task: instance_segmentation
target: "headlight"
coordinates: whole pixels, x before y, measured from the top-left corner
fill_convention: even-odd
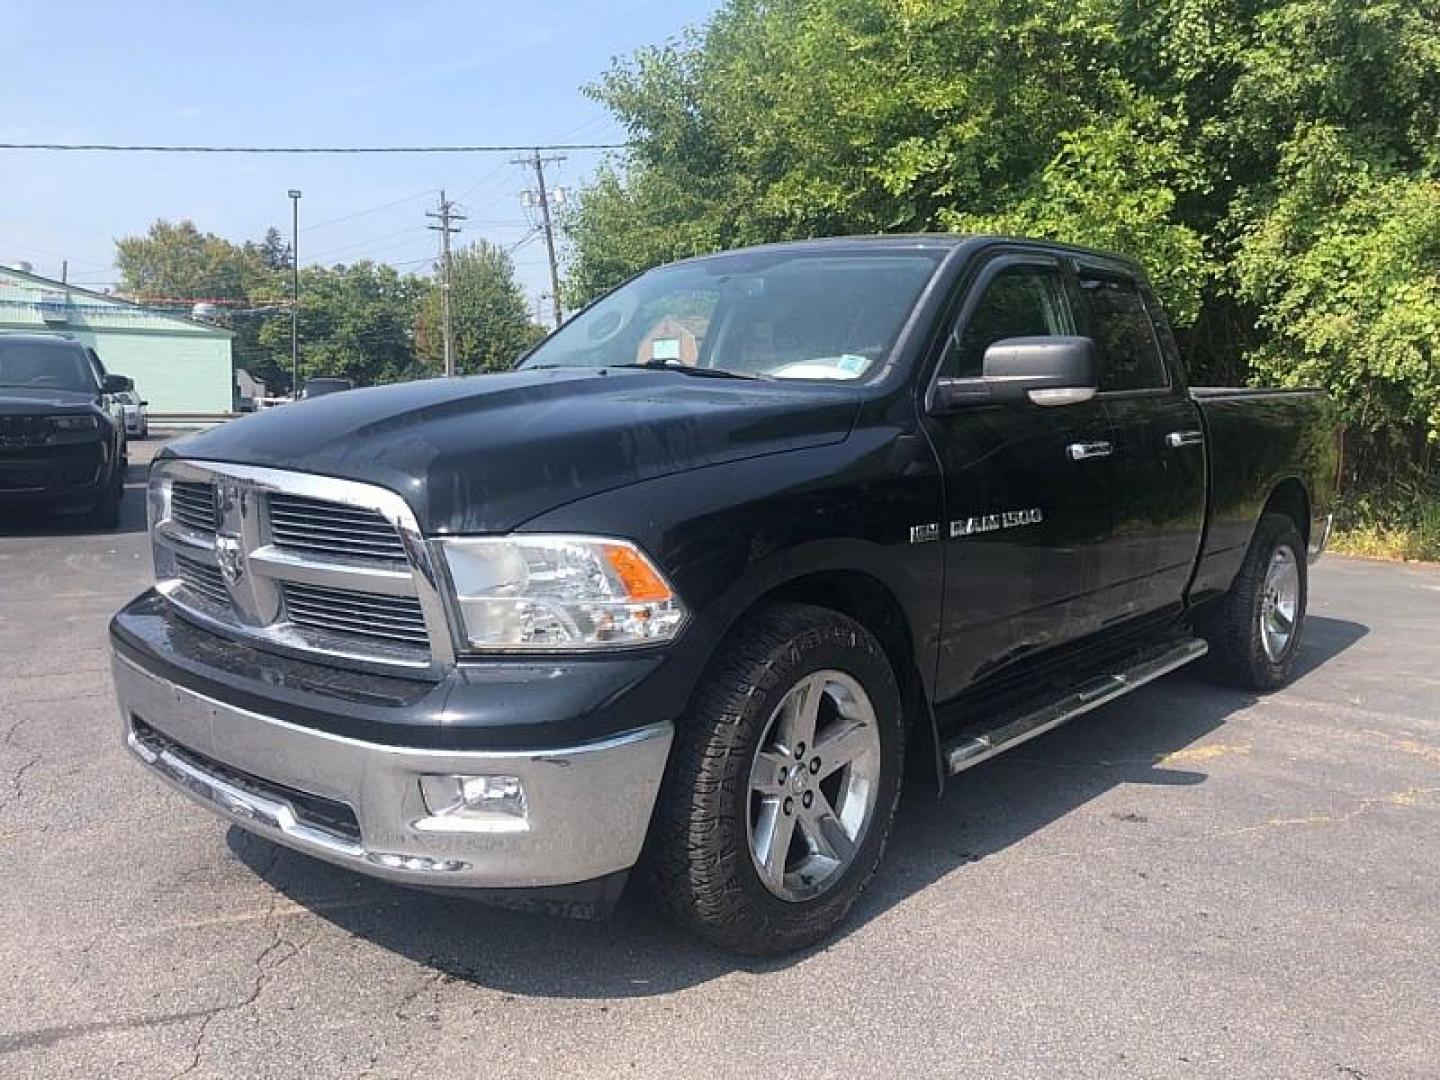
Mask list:
[[[96,430],[99,426],[98,418],[93,414],[51,416],[50,421],[55,431],[75,431]]]
[[[650,643],[672,639],[685,619],[685,609],[663,576],[636,546],[621,540],[567,536],[517,535],[505,537],[455,538],[440,540],[454,588],[456,604],[469,648],[480,651],[585,650]]]

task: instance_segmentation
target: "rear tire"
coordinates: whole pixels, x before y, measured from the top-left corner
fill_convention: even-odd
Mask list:
[[[785,604],[764,608],[742,622],[721,647],[678,730],[640,869],[651,895],[666,916],[717,946],[752,955],[778,955],[813,945],[839,926],[878,865],[892,824],[901,782],[904,728],[901,699],[886,652],[865,628],[842,614],[809,605]]]
[[[1268,512],[1261,517],[1240,572],[1228,593],[1202,618],[1200,629],[1211,646],[1209,668],[1219,679],[1247,689],[1266,692],[1280,687],[1290,681],[1303,629],[1308,595],[1308,577],[1304,543],[1291,517]]]

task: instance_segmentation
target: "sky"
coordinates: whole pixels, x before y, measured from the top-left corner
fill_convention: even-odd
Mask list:
[[[528,3],[342,0],[161,3],[76,0],[63,5],[0,0],[0,142],[247,145],[512,144],[621,141],[624,134],[611,116],[581,91],[619,57],[665,41],[706,20],[717,0],[532,0]],[[69,260],[69,281],[96,289],[115,284],[114,239],[143,232],[155,218],[192,219],[199,229],[237,241],[260,238],[271,224],[290,236],[289,189],[300,188],[301,264],[376,260],[427,273],[439,242],[423,212],[434,209],[440,188],[469,215],[457,243],[482,239],[512,247],[519,277],[535,307],[549,286],[544,249],[520,200],[534,176],[509,161],[511,155],[295,156],[78,153],[0,150],[0,263],[30,262],[39,275],[60,278],[62,260]],[[547,169],[547,185],[565,188],[583,183],[604,153],[584,150]]]

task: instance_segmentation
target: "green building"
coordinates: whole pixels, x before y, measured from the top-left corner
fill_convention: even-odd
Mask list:
[[[109,372],[132,377],[138,393],[148,401],[152,414],[230,414],[233,382],[231,332],[186,317],[158,312],[107,294],[98,293],[37,276],[26,269],[0,266],[0,330],[47,331],[67,334],[95,349]]]

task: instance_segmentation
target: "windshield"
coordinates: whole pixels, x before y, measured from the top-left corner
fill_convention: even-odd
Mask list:
[[[82,349],[64,343],[10,341],[0,338],[0,387],[52,389],[94,393],[97,389],[94,373]]]
[[[855,381],[876,374],[942,254],[922,251],[827,254],[771,251],[720,257],[658,269],[642,275],[587,309],[535,349],[520,367],[531,369],[550,367],[652,366],[745,377]]]

